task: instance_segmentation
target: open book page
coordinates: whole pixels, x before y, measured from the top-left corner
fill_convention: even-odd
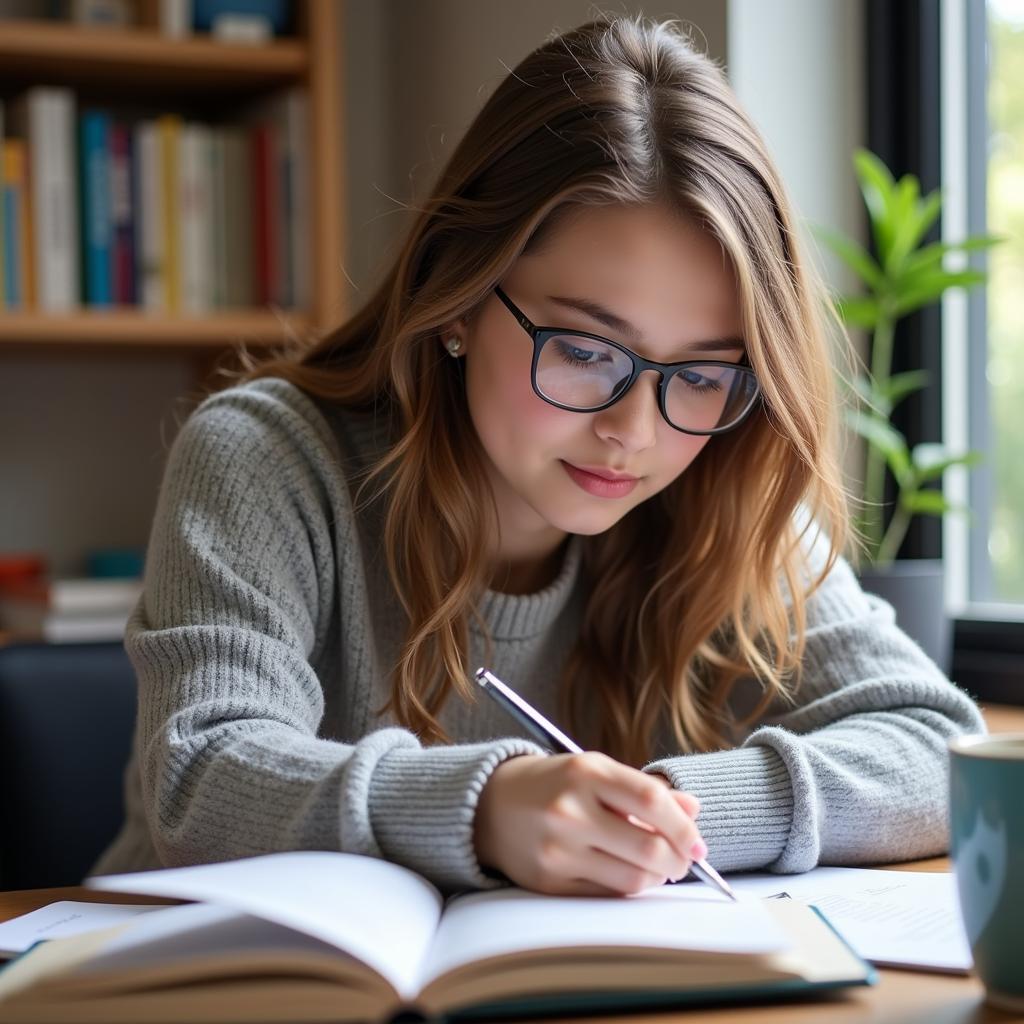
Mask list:
[[[95,889],[205,901],[281,924],[347,951],[383,976],[403,996],[413,995],[442,912],[442,897],[430,883],[410,870],[378,859],[340,853],[301,850],[227,862],[88,879],[86,884]]]
[[[158,905],[105,904],[80,901],[58,901],[0,924],[0,959],[23,952],[36,942],[66,937],[113,926],[140,914],[152,912],[161,909]]]
[[[914,872],[834,867],[823,867],[798,875],[759,874],[730,876],[729,881],[735,892],[768,897],[784,893],[794,899],[817,906],[863,958],[881,966],[904,966],[946,972],[967,972],[972,962],[969,948],[961,923],[954,877],[948,872]]]
[[[526,951],[562,948],[595,947],[687,950],[720,953],[765,954],[789,949],[791,940],[759,900],[733,902],[701,885],[653,888],[633,897],[618,898],[556,897],[540,895],[516,888],[459,896],[447,905],[433,948],[423,966],[422,987],[451,970],[474,961]]]
[[[168,908],[126,927],[111,930],[107,939],[78,970],[81,975],[116,974],[131,970],[137,979],[140,972],[152,969],[162,972],[181,963],[193,965],[195,961],[212,964],[226,953],[239,962],[270,950],[277,956],[284,954],[317,955],[339,959],[339,951],[334,945],[288,927],[221,906],[201,902]],[[194,968],[189,976],[195,978]]]

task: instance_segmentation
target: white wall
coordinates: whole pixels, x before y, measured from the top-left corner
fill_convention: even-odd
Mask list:
[[[348,216],[350,234],[347,270],[362,294],[370,290],[411,221],[404,207],[429,189],[470,122],[508,71],[550,36],[584,23],[603,11],[674,17],[689,25],[695,42],[722,64],[726,56],[726,4],[720,0],[679,0],[667,9],[636,2],[594,3],[588,0],[387,0],[349,2],[346,7],[347,30],[342,29],[350,87],[345,106],[353,131],[348,165],[350,185]]]
[[[730,78],[738,96],[763,133],[800,216],[806,221],[822,224],[861,238],[867,226],[852,167],[852,151],[866,139],[863,4],[857,0],[728,0],[728,61]],[[847,288],[854,283],[847,271],[828,253],[822,253],[823,267],[834,286]]]

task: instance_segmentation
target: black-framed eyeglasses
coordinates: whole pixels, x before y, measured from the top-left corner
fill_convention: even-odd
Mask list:
[[[666,364],[648,360],[615,341],[582,331],[535,326],[498,285],[494,292],[531,337],[534,345],[531,375],[533,389],[540,398],[558,408],[578,412],[596,412],[607,408],[622,398],[645,369],[659,373],[658,402],[663,417],[675,430],[694,435],[715,435],[733,429],[745,419],[756,404],[761,391],[755,373],[748,365],[706,359]]]

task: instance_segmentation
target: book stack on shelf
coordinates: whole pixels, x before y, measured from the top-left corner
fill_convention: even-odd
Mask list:
[[[229,124],[200,123],[170,112],[131,121],[108,109],[81,107],[70,87],[34,86],[9,103],[0,103],[0,136],[3,153],[3,202],[0,207],[0,309],[57,312],[126,306],[161,314],[206,314],[217,310],[262,307],[305,309],[310,303],[307,113],[306,91],[297,85],[253,103],[241,122]]]
[[[142,580],[138,575],[98,576],[83,578],[49,578],[44,560],[38,557],[0,557],[0,633],[6,641],[64,643],[117,641],[122,640],[129,615],[142,595]]]

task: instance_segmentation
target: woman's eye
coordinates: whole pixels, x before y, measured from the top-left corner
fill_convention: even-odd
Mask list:
[[[680,370],[677,375],[692,389],[701,392],[720,391],[722,387],[721,381],[692,370]]]
[[[560,339],[555,342],[558,351],[564,361],[574,366],[593,366],[599,363],[610,361],[610,355],[602,350],[573,344],[569,340]]]

